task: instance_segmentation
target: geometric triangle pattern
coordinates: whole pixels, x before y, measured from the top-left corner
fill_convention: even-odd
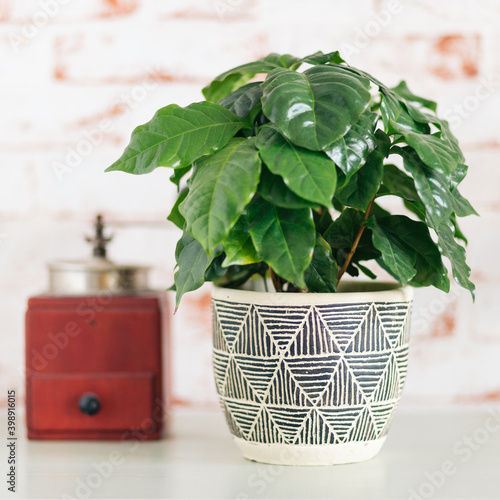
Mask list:
[[[249,304],[213,299],[213,361],[216,386],[231,434],[251,442],[272,444],[323,445],[380,439],[386,433],[405,382],[408,363],[408,349],[411,302],[372,302],[347,304],[301,306]]]

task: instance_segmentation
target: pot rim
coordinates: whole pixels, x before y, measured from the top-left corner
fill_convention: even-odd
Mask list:
[[[361,291],[350,291],[330,293],[272,292],[225,288],[214,286],[212,292],[212,298],[218,300],[226,300],[232,302],[264,305],[285,306],[295,305],[299,306],[375,302],[410,302],[413,298],[413,287],[407,285],[403,286],[397,283],[358,281],[346,281],[346,285],[368,289]],[[369,290],[370,288],[379,288],[378,290]],[[380,286],[385,289],[380,290]]]

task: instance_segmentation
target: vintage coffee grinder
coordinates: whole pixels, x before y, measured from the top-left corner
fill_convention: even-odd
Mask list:
[[[162,361],[162,344],[167,343],[165,296],[148,290],[148,267],[117,265],[106,258],[106,245],[111,239],[105,236],[103,220],[99,214],[95,223],[95,236],[86,240],[93,244],[93,258],[87,261],[62,261],[49,264],[49,290],[45,293],[29,298],[26,316],[26,408],[28,437],[33,439],[156,439],[160,437],[166,415],[166,398],[163,392]]]

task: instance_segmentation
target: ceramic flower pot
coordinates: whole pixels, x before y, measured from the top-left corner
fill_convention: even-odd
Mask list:
[[[390,422],[402,391],[407,371],[409,328],[413,289],[386,284],[364,284],[358,285],[359,290],[331,294],[273,293],[214,288],[213,297],[214,370],[217,388],[228,425],[236,443],[246,458],[260,462],[285,465],[327,465],[363,461],[376,456],[385,441]]]

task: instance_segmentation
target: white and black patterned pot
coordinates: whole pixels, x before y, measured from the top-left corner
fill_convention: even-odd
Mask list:
[[[367,460],[377,454],[385,440],[391,418],[400,397],[407,372],[409,328],[413,289],[378,284],[379,290],[329,294],[273,293],[213,288],[214,371],[217,388],[228,425],[235,441],[246,458],[266,463],[289,465],[329,465]]]

